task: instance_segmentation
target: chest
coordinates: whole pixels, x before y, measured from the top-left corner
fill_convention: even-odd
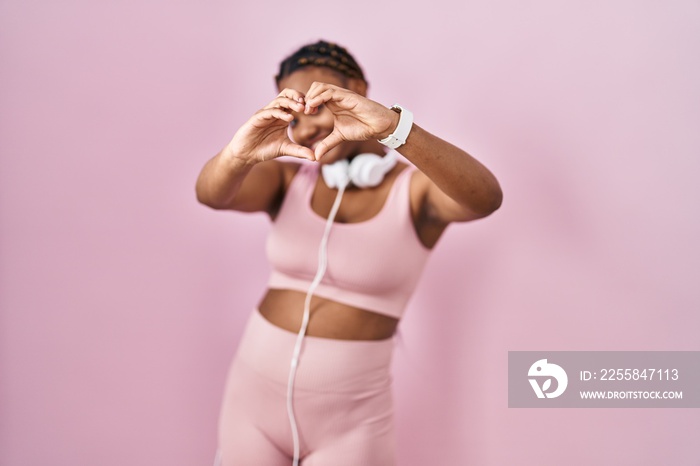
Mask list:
[[[361,189],[349,188],[344,192],[334,222],[339,223],[358,223],[367,221],[380,214],[387,202],[391,189],[386,182],[378,187]],[[320,180],[314,188],[308,201],[311,212],[320,218],[327,219],[338,194],[338,190],[331,190]]]

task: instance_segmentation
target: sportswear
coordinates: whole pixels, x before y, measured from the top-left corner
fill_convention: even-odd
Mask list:
[[[381,340],[340,340],[306,335],[303,354],[297,375],[294,398],[294,406],[301,438],[301,463],[305,466],[395,466],[396,447],[392,385],[390,370],[394,345],[393,338]],[[294,449],[286,411],[287,381],[291,356],[298,335],[269,323],[256,308],[249,318],[235,357],[230,366],[219,417],[218,444],[221,466],[261,465],[266,466],[291,466]]]
[[[355,223],[334,223],[328,241],[328,264],[326,273],[314,294],[334,301],[400,319],[420,276],[430,252],[420,241],[415,230],[410,211],[409,186],[414,167],[410,166],[397,175],[384,205],[378,214],[368,220]],[[320,170],[318,164],[302,164],[291,182],[267,240],[266,251],[272,270],[268,283],[268,288],[307,291],[318,269],[318,250],[326,220],[312,210],[311,200]]]

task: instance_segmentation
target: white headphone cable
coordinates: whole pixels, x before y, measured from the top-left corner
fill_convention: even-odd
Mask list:
[[[298,466],[300,453],[300,445],[298,429],[292,405],[294,381],[301,351],[302,343],[307,329],[310,316],[310,302],[314,291],[320,283],[325,273],[327,265],[327,244],[331,228],[340,205],[347,183],[338,186],[338,192],[326,223],[324,233],[321,242],[319,246],[318,267],[316,275],[307,292],[304,307],[304,312],[301,327],[298,334],[291,363],[288,382],[287,399],[287,409],[291,427],[294,446],[294,453],[293,466]]]

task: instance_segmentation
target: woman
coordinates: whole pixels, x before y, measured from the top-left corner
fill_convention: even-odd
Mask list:
[[[502,193],[493,174],[469,154],[413,124],[411,112],[398,106],[389,108],[367,98],[367,83],[361,68],[346,49],[323,40],[303,47],[282,62],[276,80],[280,94],[243,124],[223,150],[205,164],[197,181],[197,199],[211,208],[266,212],[273,221],[267,251],[273,270],[266,292],[251,315],[230,370],[222,404],[219,427],[219,457],[224,465],[330,465],[390,465],[395,463],[390,367],[395,329],[430,251],[449,223],[473,220],[491,214],[501,205]],[[397,161],[389,146],[405,157],[412,165]],[[309,162],[281,162],[280,156],[292,156]]]

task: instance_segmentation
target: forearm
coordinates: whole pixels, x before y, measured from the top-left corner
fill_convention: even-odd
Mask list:
[[[464,208],[466,217],[470,213],[485,216],[498,209],[502,201],[502,191],[496,178],[486,167],[473,157],[461,149],[443,140],[414,124],[405,144],[396,149],[409,160],[420,170],[447,196]]]
[[[235,157],[226,145],[223,150],[207,162],[200,173],[196,183],[196,192],[198,201],[210,207],[217,209],[230,208],[246,176],[253,167],[254,163]]]

